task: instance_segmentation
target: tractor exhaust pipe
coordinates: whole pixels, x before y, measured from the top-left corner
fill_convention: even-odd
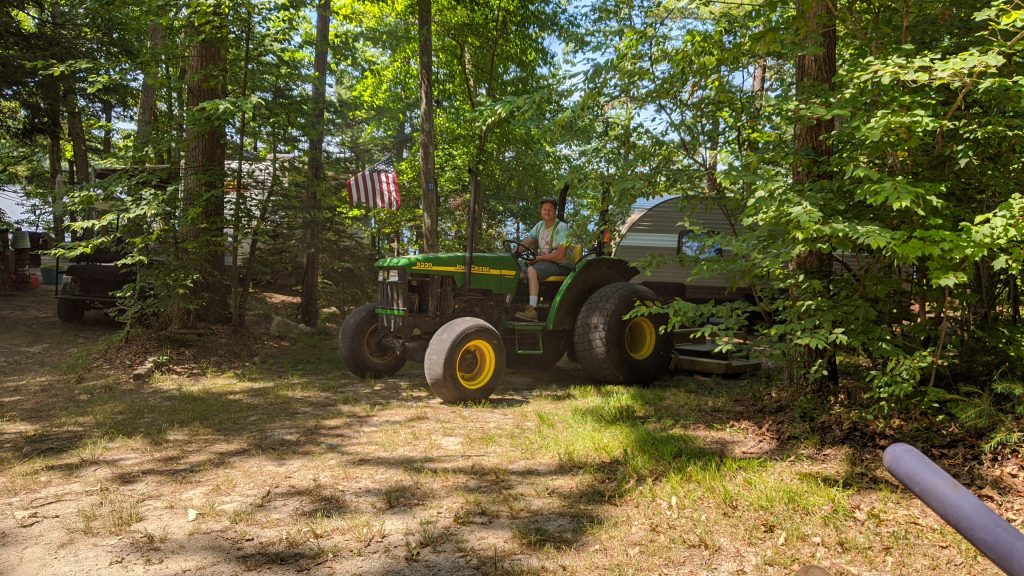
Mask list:
[[[888,447],[883,453],[883,463],[886,469],[931,509],[994,563],[997,567],[1010,576],[1024,576],[1024,535],[993,511],[947,473],[914,447],[901,443],[897,443]]]

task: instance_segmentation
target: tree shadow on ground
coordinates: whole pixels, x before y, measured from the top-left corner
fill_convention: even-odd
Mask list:
[[[333,339],[315,335],[295,343],[278,342],[270,349],[232,361],[226,354],[217,362],[193,367],[194,376],[133,382],[117,371],[97,369],[75,374],[48,374],[4,391],[6,413],[21,426],[0,436],[0,454],[10,461],[40,459],[47,473],[72,476],[92,467],[108,468],[107,482],[131,487],[154,478],[182,482],[254,455],[296,465],[312,459],[343,463],[349,474],[380,474],[382,483],[327,487],[305,480],[294,486],[274,487],[263,500],[298,502],[286,511],[307,522],[348,517],[361,510],[383,515],[423,510],[457,490],[464,500],[442,526],[389,536],[388,546],[406,551],[377,558],[372,574],[451,573],[542,573],[522,553],[577,547],[605,521],[604,507],[633,492],[638,486],[676,473],[729,467],[735,460],[723,446],[713,446],[679,430],[684,425],[718,426],[766,413],[750,409],[740,382],[720,384],[680,377],[650,388],[630,389],[587,385],[578,367],[564,364],[543,373],[510,373],[509,383],[492,401],[475,406],[443,406],[426,391],[420,366],[410,365],[394,377],[363,382],[347,375],[333,350]],[[368,454],[357,445],[388,409],[422,411],[397,419],[396,425],[467,411],[517,411],[539,398],[557,405],[579,400],[582,391],[596,400],[568,410],[566,417],[599,432],[612,429],[618,441],[615,451],[584,458],[556,448],[537,461],[479,464],[472,460],[427,454]],[[275,564],[299,571],[333,563],[321,539],[302,535],[283,540],[250,542],[229,529],[231,541],[216,553],[217,561],[245,569]],[[127,463],[123,455],[103,450],[103,442],[130,439],[148,447],[147,454]],[[510,545],[488,549],[473,537],[482,527],[497,525]],[[524,505],[523,489],[542,486],[542,507]],[[435,487],[424,488],[406,478],[445,478]],[[186,554],[188,546],[167,546],[163,554]],[[254,515],[266,504],[248,503]],[[549,431],[552,435],[566,433],[555,424]],[[360,550],[372,557],[379,549]]]

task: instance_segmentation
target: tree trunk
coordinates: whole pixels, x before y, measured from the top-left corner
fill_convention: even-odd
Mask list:
[[[53,238],[56,243],[63,242],[64,238],[64,188],[61,176],[62,168],[61,163],[62,159],[60,109],[60,85],[51,75],[41,80],[41,87],[46,125],[46,133],[48,142],[47,151],[49,178],[53,191],[52,207],[53,211]]]
[[[705,169],[705,192],[709,197],[713,197],[717,196],[718,190],[718,175],[717,173],[720,141],[720,135],[721,125],[717,114],[711,121],[710,131],[708,140]]]
[[[65,74],[63,78],[64,99],[68,137],[71,141],[76,175],[76,182],[81,185],[90,182],[89,166],[86,137],[83,126],[74,79],[71,74]]]
[[[183,169],[181,206],[181,259],[184,270],[198,274],[193,291],[195,311],[186,321],[191,324],[198,320],[223,323],[227,316],[227,285],[224,279],[224,236],[225,124],[202,113],[200,107],[203,103],[223,98],[225,91],[225,58],[226,28],[207,4],[196,9],[203,14],[191,14],[186,28],[189,40],[186,78],[188,115],[185,128],[185,164]]]
[[[148,52],[142,63],[143,78],[136,122],[137,129],[133,142],[132,165],[145,165],[149,163],[149,151],[156,119],[157,94],[156,83],[156,77],[159,73],[159,67],[156,62],[163,43],[164,27],[158,19],[154,18],[149,27],[148,46]]]
[[[431,0],[418,0],[419,52],[420,106],[420,167],[422,191],[424,251],[428,253],[437,252],[439,248],[437,227],[438,193],[435,177],[433,100],[432,77],[432,13]]]
[[[102,151],[104,159],[111,154],[112,146],[113,120],[113,111],[114,107],[113,102],[108,99],[103,99],[102,103],[102,107],[104,122],[102,141]]]
[[[253,223],[248,255],[244,272],[240,277],[240,286],[237,307],[238,313],[244,324],[244,318],[247,305],[248,295],[250,291],[254,266],[257,256],[260,236],[269,214],[271,202],[276,190],[278,181],[277,156],[276,152],[278,139],[276,130],[271,127],[271,156],[270,160],[271,166],[271,171],[269,184],[261,203],[259,213]]]
[[[752,86],[752,90],[754,97],[754,107],[757,114],[760,114],[763,107],[767,67],[767,63],[765,58],[761,57],[756,62],[753,77]]]
[[[1009,285],[1009,296],[1012,322],[1017,325],[1020,321],[1020,306],[1019,283],[1019,277],[1015,274],[1011,274],[1008,279]]]
[[[242,300],[240,293],[242,283],[239,262],[239,255],[244,223],[243,213],[247,208],[245,189],[243,182],[244,177],[243,164],[245,145],[247,115],[243,109],[240,119],[238,135],[238,156],[237,160],[234,202],[232,208],[232,247],[230,276],[231,282],[231,299],[232,327],[236,330],[240,329],[245,323],[244,313],[240,306]],[[251,14],[247,9],[247,18],[244,41],[243,72],[241,95],[243,99],[247,96],[251,50],[251,31],[252,27]]]
[[[824,105],[829,98],[836,72],[836,19],[828,0],[797,0],[796,22],[800,51],[796,60],[796,93],[799,104],[805,109],[815,104]],[[793,167],[793,182],[809,191],[810,185],[831,180],[830,162],[833,151],[829,138],[834,129],[833,118],[814,117],[798,120],[794,132],[794,144],[796,155]],[[817,389],[824,383],[822,368],[826,367],[829,380],[835,380],[839,377],[834,368],[834,356],[826,350],[800,347],[796,349],[796,362],[789,374],[791,381]],[[830,271],[830,257],[820,250],[807,250],[796,257],[791,266],[809,279],[826,279]]]
[[[323,149],[328,40],[331,11],[331,0],[319,0],[317,10],[317,20],[314,65],[315,76],[313,81],[311,99],[311,114],[309,126],[308,173],[306,184],[306,204],[307,234],[306,254],[300,308],[300,321],[308,327],[317,327],[319,314],[318,296],[320,224],[320,203],[318,192],[323,185]]]

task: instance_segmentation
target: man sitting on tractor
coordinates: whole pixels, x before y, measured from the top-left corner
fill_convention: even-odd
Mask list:
[[[552,198],[542,198],[539,204],[541,219],[531,230],[523,241],[517,252],[525,248],[533,249],[537,255],[534,260],[525,262],[526,266],[525,272],[529,289],[529,304],[522,310],[515,314],[516,319],[527,321],[538,321],[537,310],[540,281],[552,276],[563,276],[569,274],[572,268],[572,255],[565,244],[568,228],[566,224],[556,219],[557,201]]]

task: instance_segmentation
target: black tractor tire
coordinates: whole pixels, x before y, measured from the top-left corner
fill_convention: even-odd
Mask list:
[[[375,303],[368,303],[356,309],[346,317],[339,332],[338,340],[340,356],[350,371],[361,378],[380,377],[394,374],[402,368],[406,362],[406,358],[395,351],[384,346],[381,342],[381,333]]]
[[[574,349],[578,360],[585,373],[594,381],[603,383],[645,385],[664,377],[669,371],[673,346],[671,335],[658,333],[658,326],[664,325],[667,319],[662,315],[623,320],[623,316],[632,310],[637,300],[658,301],[654,292],[643,286],[626,282],[617,282],[603,287],[590,296],[584,304],[576,320]]]
[[[549,369],[560,361],[567,351],[569,340],[560,333],[548,333],[542,336],[543,350],[542,354],[517,354],[515,350],[516,343],[511,337],[505,341],[506,355],[506,366],[510,369],[529,371],[537,371]],[[538,348],[533,339],[536,333],[530,333],[520,336],[527,339],[520,344],[531,350]]]
[[[572,363],[579,363],[576,353],[574,345],[568,345],[566,353],[567,360]]]
[[[506,364],[505,349],[500,335],[495,328],[483,320],[471,317],[454,319],[442,326],[433,336],[428,345],[424,361],[424,371],[430,390],[444,402],[453,403],[483,400],[489,397],[500,385]]]

